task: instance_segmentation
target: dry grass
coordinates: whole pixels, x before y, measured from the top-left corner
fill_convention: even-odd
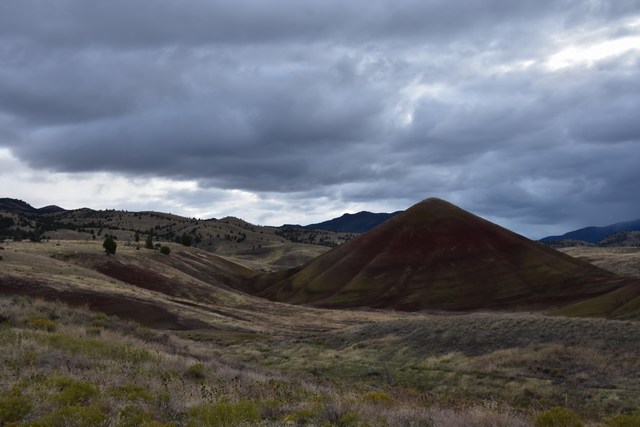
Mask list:
[[[637,347],[640,337],[640,323],[587,319],[552,318],[537,314],[476,313],[464,315],[437,315],[419,314],[412,318],[377,322],[334,332],[302,336],[290,340],[277,339],[255,343],[240,343],[221,352],[251,363],[257,363],[289,372],[310,375],[320,378],[345,378],[379,387],[397,387],[416,390],[445,405],[477,404],[493,399],[521,410],[567,405],[586,416],[595,418],[640,406],[640,363]]]
[[[153,329],[86,310],[22,297],[0,298],[0,402],[27,402],[26,422],[64,416],[67,407],[83,407],[86,417],[102,415],[113,426],[139,413],[148,421],[188,425],[244,408],[250,413],[257,411],[259,421],[269,425],[309,424],[314,425],[532,425],[537,412],[556,406],[567,406],[595,425],[624,410],[640,411],[640,363],[636,344],[640,341],[640,322],[548,317],[540,313],[405,313],[369,310],[325,310],[265,301],[227,288],[220,280],[229,267],[219,263],[215,256],[197,249],[174,246],[170,257],[122,244],[114,257],[105,257],[99,241],[62,241],[45,243],[5,242],[0,267],[0,288],[13,284],[62,298],[70,293],[90,292],[143,303],[174,317],[187,329],[172,331],[157,323]],[[107,260],[147,269],[175,287],[148,289],[148,283],[134,284],[98,272],[95,266]],[[81,396],[78,400],[58,396],[67,388]],[[56,328],[38,327],[43,319],[54,323]]]
[[[336,380],[328,381],[283,373],[242,363],[225,361],[204,348],[169,333],[142,329],[137,325],[80,309],[73,309],[57,304],[17,297],[0,299],[0,311],[3,320],[0,326],[0,415],[0,423],[12,421],[27,425],[138,425],[154,422],[158,425],[299,425],[478,425],[527,425],[530,419],[506,407],[479,404],[455,408],[444,407],[416,393],[396,393],[370,392],[367,384],[357,385]],[[28,328],[28,318],[45,317],[57,325],[55,332]]]
[[[582,259],[600,267],[625,277],[629,277],[640,278],[640,247],[603,247],[577,246],[558,249],[560,251],[577,258]]]

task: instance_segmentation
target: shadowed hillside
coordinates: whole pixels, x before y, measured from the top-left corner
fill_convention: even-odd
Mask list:
[[[420,203],[369,232],[359,236],[295,270],[263,276],[254,283],[253,290],[266,297],[280,301],[329,307],[388,307],[404,310],[435,309],[460,310],[487,308],[544,308],[564,305],[622,287],[625,281],[608,272],[532,241],[478,217],[442,200],[431,198]]]
[[[401,211],[390,213],[374,213],[366,211],[363,211],[353,214],[346,213],[340,217],[319,223],[307,225],[302,228],[313,229],[337,232],[358,233],[362,233],[370,230],[381,224],[391,218],[401,213]]]

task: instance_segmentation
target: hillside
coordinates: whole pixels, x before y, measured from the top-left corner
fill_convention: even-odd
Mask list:
[[[636,320],[640,319],[640,248],[634,247],[584,247],[572,247],[561,249],[566,253],[577,258],[583,259],[595,265],[613,272],[619,276],[638,279],[620,289],[612,291],[603,295],[562,308],[555,314],[567,316],[578,316],[599,317]]]
[[[557,307],[620,288],[626,281],[606,271],[558,252],[546,246],[529,240],[467,212],[447,202],[432,198],[421,202],[369,232],[358,236],[297,269],[259,277],[251,288],[259,295],[279,301],[328,307],[386,307],[404,310],[437,309],[447,310],[547,308],[553,306]]]
[[[289,319],[292,314],[301,322],[311,325],[317,322],[315,312],[275,303],[237,291],[238,287],[255,275],[255,271],[206,251],[173,243],[167,244],[171,249],[170,255],[165,255],[156,250],[140,249],[131,244],[119,244],[115,256],[106,256],[100,241],[69,241],[59,240],[39,243],[25,242],[5,242],[0,248],[0,294],[59,300],[71,305],[82,306],[142,323],[147,326],[161,329],[188,330],[205,328],[226,329],[250,333],[265,333],[276,330],[285,331],[294,327]],[[322,329],[335,327],[332,321],[322,323]]]
[[[253,225],[238,218],[230,217],[219,219],[202,220],[165,213],[82,209],[65,211],[50,207],[36,209],[24,202],[13,199],[2,199],[0,206],[0,238],[39,241],[44,239],[63,240],[100,240],[107,234],[113,236],[120,242],[142,246],[150,234],[154,242],[177,242],[200,248],[218,255],[229,257],[251,268],[267,271],[300,265],[314,258],[349,238],[349,234],[301,229],[292,234],[286,230],[275,227]]]

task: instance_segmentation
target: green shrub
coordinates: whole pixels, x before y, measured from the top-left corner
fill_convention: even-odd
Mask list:
[[[152,414],[136,406],[130,405],[119,411],[116,425],[119,427],[136,427],[145,426],[149,427],[154,426],[161,426],[162,424],[157,422]]]
[[[541,413],[536,417],[535,424],[536,427],[582,427],[583,424],[579,416],[574,412],[566,408],[560,407],[554,407]]]
[[[99,327],[104,327],[108,322],[108,317],[105,313],[101,312],[96,312],[91,322],[92,326]]]
[[[109,393],[112,396],[120,400],[129,401],[142,401],[151,402],[154,398],[153,394],[146,389],[140,386],[133,384],[126,384],[128,385],[123,385],[110,390]]]
[[[152,421],[145,422],[139,425],[139,427],[176,427],[176,424],[171,422],[165,423],[155,420],[150,420]]]
[[[104,250],[105,248],[106,255],[114,255],[116,252],[117,244],[113,238],[114,237],[108,236],[104,239],[103,246]]]
[[[167,246],[161,246],[160,251],[161,253],[165,255],[169,255],[171,251],[171,249]]]
[[[55,396],[55,401],[62,405],[71,405],[84,404],[88,403],[91,399],[99,394],[98,388],[93,383],[81,381],[76,381],[66,377],[53,378],[50,382],[61,391]]]
[[[213,404],[205,404],[195,407],[190,410],[190,418],[188,426],[193,427],[199,426],[206,427],[216,427],[246,425],[251,425],[260,420],[259,411],[255,404],[249,401],[244,400],[237,403],[221,402]]]
[[[202,380],[206,378],[207,374],[207,369],[205,365],[201,363],[195,363],[188,368],[185,372],[185,377],[195,380]]]
[[[101,333],[101,327],[91,326],[85,329],[85,334],[89,336],[99,336]]]
[[[640,427],[640,415],[634,414],[621,414],[611,418],[606,421],[606,425],[612,427]]]
[[[106,426],[108,423],[107,417],[97,406],[66,406],[59,409],[52,413],[46,415],[31,424],[32,427],[65,427],[69,426],[78,427],[95,427]]]
[[[51,332],[55,332],[57,329],[57,325],[55,321],[49,319],[39,318],[31,318],[27,319],[26,323],[29,328]]]
[[[364,402],[379,405],[389,406],[394,402],[390,395],[384,392],[375,391],[371,391],[364,396],[363,399]]]
[[[14,391],[9,395],[0,395],[0,425],[4,425],[5,423],[21,421],[32,409],[32,405],[29,399],[21,395],[21,392]]]
[[[359,423],[359,417],[357,413],[353,412],[348,412],[343,415],[340,418],[337,424],[341,427],[346,427],[357,426]]]
[[[282,419],[282,421],[288,424],[303,425],[311,424],[318,415],[318,411],[311,408],[302,408],[292,413],[285,415]]]

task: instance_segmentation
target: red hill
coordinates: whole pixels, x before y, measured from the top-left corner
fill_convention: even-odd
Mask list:
[[[622,287],[625,281],[610,273],[523,237],[439,199],[430,198],[415,205],[406,211],[375,228],[326,253],[298,269],[262,276],[252,287],[258,294],[279,301],[330,307],[386,307],[405,310],[433,309],[462,310],[485,308],[538,308],[563,305],[596,296]]]

